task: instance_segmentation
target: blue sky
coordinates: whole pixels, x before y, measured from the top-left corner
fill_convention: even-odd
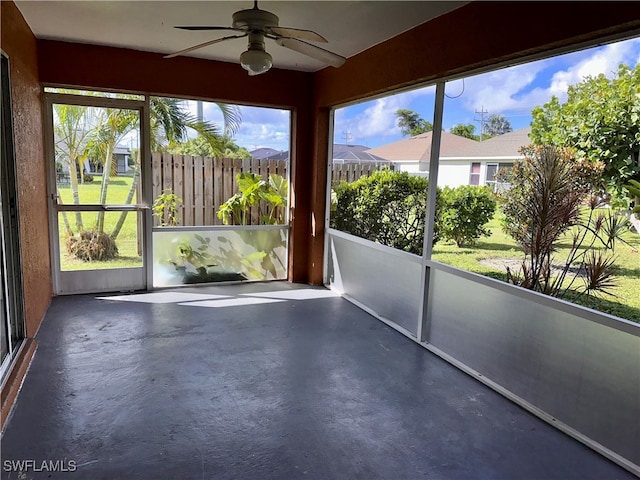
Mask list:
[[[478,113],[482,109],[487,112],[485,116],[496,114],[502,115],[508,119],[513,129],[523,128],[531,122],[530,112],[536,106],[545,104],[553,94],[564,101],[568,86],[579,82],[586,77],[603,73],[611,77],[621,62],[634,67],[640,62],[640,37],[629,40],[533,62],[447,83],[443,122],[443,128],[448,131],[453,125],[471,123],[476,126],[476,135],[480,130]],[[433,121],[435,86],[400,93],[338,109],[335,113],[334,143],[345,143],[345,136],[349,136],[351,144],[359,144],[374,147],[400,140],[402,136],[396,124],[395,110],[403,108],[418,112],[423,119]],[[250,150],[261,147],[268,147],[283,151],[289,149],[289,128],[290,116],[288,111],[242,106],[242,125],[235,137],[236,143]],[[205,104],[205,119],[221,122],[220,112],[214,104]],[[195,102],[190,102],[190,108],[195,109]]]

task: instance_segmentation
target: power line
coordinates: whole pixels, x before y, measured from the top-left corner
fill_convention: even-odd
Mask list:
[[[346,145],[349,145],[352,139],[353,139],[352,135],[350,131],[344,131],[342,137]]]

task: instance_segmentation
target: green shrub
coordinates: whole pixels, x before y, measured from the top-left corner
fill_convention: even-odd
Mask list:
[[[84,173],[83,176],[83,182],[86,183],[92,183],[94,180],[94,176],[90,174],[86,173]]]
[[[494,215],[496,204],[493,192],[487,187],[481,186],[460,186],[456,188],[445,187],[440,193],[442,200],[441,214],[439,224],[442,238],[455,241],[457,247],[471,246],[482,236],[488,236],[492,233],[484,227]]]
[[[336,186],[331,219],[333,228],[376,242],[412,253],[422,255],[428,182],[426,178],[410,175],[406,172],[386,170],[378,170],[351,183],[343,182]],[[435,223],[434,244],[438,238],[438,222]]]

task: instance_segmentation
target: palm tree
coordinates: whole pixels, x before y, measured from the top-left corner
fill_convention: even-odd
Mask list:
[[[78,169],[83,164],[86,157],[85,153],[91,133],[96,124],[95,109],[82,106],[62,104],[53,104],[54,122],[54,135],[57,161],[59,160],[67,165],[74,204],[79,204],[78,177]],[[76,212],[76,227],[79,232],[83,229],[82,217],[80,212]]]
[[[151,150],[163,150],[174,144],[188,140],[188,130],[193,130],[205,139],[216,156],[224,154],[226,143],[225,137],[235,134],[241,123],[241,114],[239,106],[216,102],[217,106],[223,114],[223,133],[220,132],[218,126],[212,123],[201,120],[197,118],[184,108],[184,101],[179,99],[164,97],[150,97]],[[127,204],[131,204],[138,184],[140,167],[140,159],[138,154],[135,158],[135,167],[133,180],[126,200]],[[129,212],[123,211],[110,235],[113,240],[117,238]]]
[[[508,119],[502,115],[493,114],[489,116],[486,123],[484,123],[482,133],[490,137],[494,137],[500,135],[511,132],[512,128]]]
[[[103,171],[99,203],[105,204],[107,197],[110,176],[114,167],[113,161],[115,146],[140,125],[137,111],[124,109],[97,109],[82,106],[60,105],[55,124],[56,138],[69,164],[75,205],[80,203],[77,181],[77,172],[74,159],[103,158]],[[187,140],[190,129],[205,138],[215,152],[220,154],[224,153],[225,135],[236,133],[241,123],[241,114],[238,106],[221,103],[216,103],[223,115],[224,126],[222,133],[217,125],[197,119],[185,108],[183,100],[163,97],[151,97],[150,106],[151,146],[153,150],[164,150],[171,144]],[[140,166],[140,158],[139,154],[134,157],[134,175],[131,187],[126,200],[127,205],[132,202],[138,185]],[[123,211],[113,230],[108,236],[114,243],[124,223],[128,212]],[[104,237],[104,212],[98,212],[95,233]],[[76,226],[78,233],[83,230],[81,214],[77,213]],[[128,98],[127,94],[118,97]]]

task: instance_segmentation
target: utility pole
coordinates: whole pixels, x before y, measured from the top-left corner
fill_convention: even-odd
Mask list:
[[[350,131],[344,131],[342,137],[344,140],[346,145],[349,145],[352,139],[352,135]]]
[[[197,116],[196,114],[197,119],[199,122],[203,122],[204,118],[203,117],[203,102],[201,101],[197,101]]]
[[[474,121],[476,121],[480,122],[480,141],[482,141],[483,137],[483,132],[485,120],[485,115],[489,112],[485,110],[484,111],[484,106],[482,106],[480,111],[476,110],[475,109],[475,114],[479,114],[480,115],[480,119],[474,119]]]

